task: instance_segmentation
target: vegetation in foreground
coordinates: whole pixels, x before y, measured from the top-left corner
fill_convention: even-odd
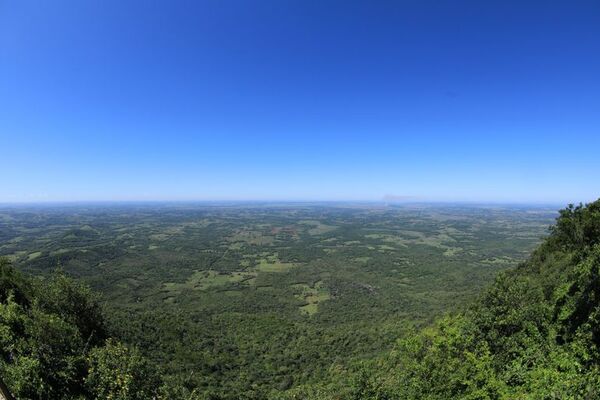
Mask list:
[[[438,319],[433,325],[409,334],[401,334],[393,350],[384,355],[367,361],[355,362],[344,368],[330,368],[321,381],[267,393],[272,398],[305,399],[432,399],[571,398],[592,399],[600,397],[600,215],[600,200],[587,206],[569,207],[561,212],[549,236],[524,263],[499,275],[494,283],[465,311]],[[145,360],[136,350],[111,339],[97,304],[88,289],[59,274],[47,281],[24,277],[3,262],[2,266],[0,322],[1,355],[0,372],[9,386],[19,398],[48,399],[106,398],[129,399],[160,397],[167,398],[219,398],[217,394],[186,387],[184,382],[162,382],[161,366]]]
[[[556,216],[556,210],[539,207],[495,207],[450,205],[425,205],[389,206],[341,204],[284,204],[257,205],[161,204],[33,206],[0,209],[0,254],[9,257],[15,269],[48,279],[57,266],[79,282],[89,284],[101,299],[104,316],[112,336],[138,351],[159,369],[166,387],[179,389],[171,398],[183,398],[193,392],[204,397],[232,400],[276,397],[297,386],[316,385],[328,379],[329,371],[347,371],[356,361],[374,359],[392,350],[397,338],[412,326],[429,326],[434,317],[466,305],[502,270],[518,264],[536,247]]]
[[[570,206],[562,211],[548,238],[536,249],[528,260],[517,267],[499,274],[496,280],[467,311],[439,319],[434,325],[399,340],[394,350],[384,357],[359,365],[349,380],[346,374],[333,374],[329,384],[295,389],[288,393],[289,398],[330,399],[334,398],[369,399],[599,399],[600,393],[600,200],[585,206]]]
[[[22,275],[8,264],[6,260],[0,258],[0,375],[17,399],[151,399],[159,392],[160,377],[136,349],[128,348],[118,341],[109,338],[104,317],[94,296],[87,287],[73,281],[61,273],[56,273],[48,282]]]

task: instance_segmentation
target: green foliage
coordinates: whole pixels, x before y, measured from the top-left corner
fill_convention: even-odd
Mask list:
[[[471,211],[467,219],[448,220],[437,215],[328,210],[320,220],[313,209],[267,213],[249,210],[205,215],[200,222],[190,220],[190,214],[166,214],[176,222],[147,231],[147,223],[135,227],[154,238],[152,243],[132,234],[108,249],[103,237],[129,230],[118,224],[110,229],[101,224],[72,227],[63,232],[58,246],[86,244],[85,251],[53,250],[67,267],[99,285],[111,299],[108,324],[92,291],[58,271],[43,281],[21,275],[4,261],[0,261],[0,374],[20,399],[265,399],[377,399],[600,399],[600,201],[562,210],[550,234],[526,261],[511,269],[506,269],[534,239],[518,224],[539,224],[543,219],[528,220],[522,214],[510,227],[520,234],[502,234],[508,214],[497,216]],[[426,317],[459,305],[486,281],[484,270],[496,280],[469,306],[429,323]],[[43,266],[44,252],[18,252],[28,267]],[[149,252],[162,261],[158,265],[139,262]],[[97,260],[120,260],[106,268],[102,261],[95,264],[106,276],[88,266]],[[167,244],[180,250],[179,259],[161,250]],[[109,326],[115,327],[119,337],[138,348],[109,337]],[[133,256],[124,249],[144,249]],[[191,240],[204,243],[202,252]],[[114,285],[99,284],[109,277]]]
[[[63,319],[69,323],[76,326],[81,336],[86,342],[87,346],[94,346],[100,343],[107,338],[107,329],[105,325],[105,320],[100,308],[97,296],[91,291],[89,287],[68,277],[62,271],[58,271],[49,277],[49,281],[43,286],[43,296],[39,296],[37,300],[40,307],[50,313],[58,315]]]
[[[20,399],[77,399],[90,398],[137,399],[148,398],[150,384],[155,392],[160,385],[143,367],[147,364],[136,351],[127,349],[122,345],[110,340],[105,344],[104,318],[97,303],[88,288],[59,273],[45,282],[24,276],[9,265],[6,260],[0,260],[0,374],[14,396]],[[105,382],[112,381],[122,384],[114,392],[109,390]]]
[[[408,326],[429,324],[436,315],[465,306],[502,270],[514,266],[537,245],[557,212],[542,208],[437,206],[411,207],[383,207],[336,205],[261,205],[229,206],[189,205],[76,206],[36,208],[0,208],[0,253],[9,256],[18,269],[47,277],[46,294],[35,297],[39,307],[75,327],[85,354],[104,343],[108,333],[140,351],[160,369],[164,383],[160,391],[165,398],[199,398],[248,399],[297,395],[334,393],[338,396],[362,396],[360,381],[348,381],[360,361],[368,373],[370,361],[392,350],[397,339]],[[78,282],[85,282],[101,295],[106,321],[98,316],[97,299],[82,286],[65,279],[64,274],[51,275],[57,264]],[[368,390],[382,392],[385,386],[378,384]]]
[[[29,284],[15,269],[10,267],[8,260],[4,258],[0,258],[0,301],[6,302],[9,295],[13,296],[14,300],[20,304],[25,304],[29,302],[28,295],[31,291]]]
[[[600,202],[597,201],[584,206],[580,204],[576,207],[571,204],[566,208],[560,211],[560,215],[552,229],[552,238],[549,242],[561,248],[572,250],[580,251],[586,248],[591,248],[596,244],[600,243]]]
[[[600,322],[600,200],[587,206],[569,207],[562,211],[550,236],[527,261],[515,269],[500,274],[493,285],[465,312],[438,320],[433,326],[403,338],[388,356],[380,359],[378,366],[358,373],[349,382],[359,381],[359,397],[365,399],[552,399],[564,398],[581,399],[600,399],[600,363],[599,350]],[[324,398],[336,398],[331,392]]]
[[[131,349],[109,338],[105,346],[92,349],[88,357],[89,369],[86,384],[89,388],[93,399],[116,400],[144,400],[156,397],[160,384],[160,379],[156,369],[145,360],[136,349]]]
[[[0,370],[6,381],[18,397],[37,399],[73,398],[80,393],[76,385],[86,368],[79,354],[83,349],[84,344],[77,328],[59,316],[51,312],[38,301],[46,292],[39,282],[28,281],[3,261],[0,265],[0,273],[5,277],[13,277],[14,284],[3,286],[8,289],[4,296],[5,300],[0,305],[0,351],[2,356],[0,362]],[[5,278],[5,283],[10,281]]]
[[[589,254],[578,263],[569,275],[569,280],[557,292],[556,320],[559,324],[561,333],[560,340],[573,340],[578,334],[585,333],[590,335],[596,351],[600,343],[600,245],[596,244],[588,252]]]

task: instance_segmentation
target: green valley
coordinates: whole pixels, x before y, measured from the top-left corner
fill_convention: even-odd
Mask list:
[[[349,375],[361,362],[373,362],[396,348],[398,339],[415,329],[427,326],[440,314],[463,309],[500,271],[519,265],[538,244],[557,214],[550,208],[523,206],[425,205],[385,206],[370,204],[167,204],[76,205],[8,208],[0,209],[0,252],[16,269],[48,280],[58,271],[92,287],[98,293],[110,335],[139,352],[160,371],[163,390],[178,398],[276,398],[324,384],[338,374]]]

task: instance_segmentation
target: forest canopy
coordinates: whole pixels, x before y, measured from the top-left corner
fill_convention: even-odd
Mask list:
[[[298,389],[289,398],[418,399],[547,399],[559,398],[592,399],[600,398],[600,200],[587,205],[569,206],[561,212],[547,239],[519,267],[500,273],[493,284],[465,311],[440,318],[431,326],[399,339],[393,351],[378,359],[362,363],[351,378],[337,377],[341,383]]]
[[[98,296],[87,286],[59,270],[40,279],[18,271],[5,259],[0,260],[0,376],[17,399],[127,399],[170,398],[192,399],[215,398],[334,399],[431,399],[598,398],[600,385],[600,200],[587,205],[570,206],[561,211],[547,238],[518,266],[499,273],[494,282],[464,309],[449,313],[424,326],[408,324],[395,330],[384,330],[395,342],[391,350],[324,367],[317,376],[295,385],[291,379],[279,381],[271,390],[247,388],[238,392],[224,393],[209,380],[225,372],[228,360],[213,360],[214,371],[205,370],[204,388],[184,376],[169,374],[159,359],[147,357],[143,349],[150,334],[159,335],[158,325],[173,323],[173,319],[142,320],[123,327],[116,327],[114,322],[123,323],[124,314],[108,315]],[[310,351],[310,341],[298,349],[296,355],[288,354],[291,363],[296,357],[304,357],[303,363],[319,359],[320,353]],[[183,321],[178,334],[187,335]],[[193,352],[194,348],[178,348],[177,351]],[[265,336],[263,344],[270,345]]]
[[[51,278],[45,281],[21,274],[4,259],[0,259],[0,374],[13,396],[19,399],[147,399],[155,397],[159,390],[160,377],[135,348],[130,348],[109,337],[105,321],[96,297],[88,287],[76,282],[60,272],[54,273]]]

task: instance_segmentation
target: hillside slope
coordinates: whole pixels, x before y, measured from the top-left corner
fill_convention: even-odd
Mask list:
[[[594,203],[562,210],[549,236],[524,263],[499,275],[493,284],[465,311],[439,319],[430,327],[402,336],[388,355],[345,368],[332,366],[322,384],[308,384],[285,391],[273,390],[272,398],[301,399],[548,399],[560,398],[600,399],[600,199]],[[96,299],[89,289],[59,273],[44,281],[23,275],[0,259],[0,375],[17,399],[90,399],[209,398],[192,387],[162,382],[160,367],[145,360],[135,348],[129,348],[112,338]]]
[[[304,387],[288,393],[289,398],[416,399],[551,399],[559,398],[600,399],[600,200],[585,206],[570,206],[561,212],[547,239],[535,250],[528,260],[516,268],[502,273],[467,311],[440,319],[431,327],[400,339],[394,350],[384,358],[358,365],[348,380],[348,371],[332,372],[331,383],[318,387]]]
[[[23,275],[9,265],[6,260],[0,259],[0,377],[12,395],[18,399],[38,399],[42,400],[63,399],[152,399],[161,391],[160,378],[155,371],[136,349],[131,349],[110,337],[99,305],[93,293],[86,287],[58,272],[46,281]]]

